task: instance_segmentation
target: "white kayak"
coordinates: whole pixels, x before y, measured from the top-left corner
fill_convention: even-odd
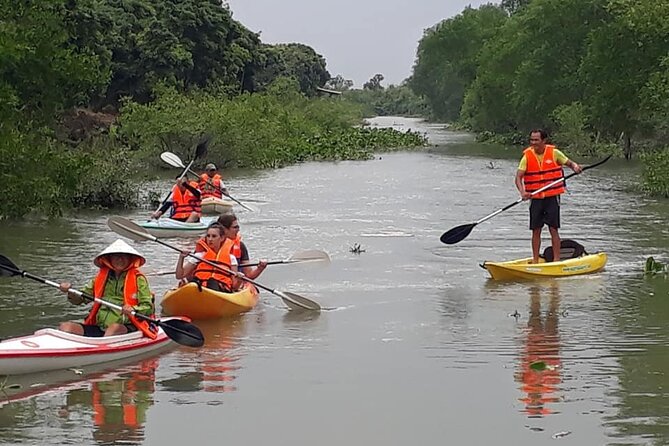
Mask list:
[[[213,197],[203,198],[201,204],[202,214],[209,215],[217,215],[232,212],[234,201],[228,199],[224,199]]]
[[[0,375],[13,375],[34,373],[87,366],[125,359],[156,351],[163,348],[176,345],[160,327],[156,339],[149,339],[140,331],[122,335],[105,337],[87,337],[69,333],[50,328],[37,330],[34,334],[5,340],[0,343]],[[162,321],[183,318],[163,318]]]
[[[157,220],[152,220],[136,223],[147,231],[147,232],[156,237],[162,237],[199,236],[204,234],[209,224],[216,220],[218,216],[210,216],[208,217],[201,217],[200,221],[195,223],[187,223],[165,217]]]

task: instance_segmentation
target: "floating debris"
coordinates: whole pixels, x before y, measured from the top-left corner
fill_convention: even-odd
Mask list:
[[[530,364],[530,369],[536,371],[542,371],[547,369],[547,366],[545,362],[543,361],[535,361]]]
[[[562,431],[554,434],[552,436],[553,439],[559,439],[564,437],[572,433],[571,431]]]
[[[69,370],[76,374],[77,375],[82,375],[84,373],[82,369],[72,368],[67,369]]]
[[[517,310],[514,310],[514,313],[511,313],[507,315],[510,317],[514,317],[516,320],[521,317],[521,315]]]
[[[360,244],[356,243],[350,248],[350,252],[356,254],[360,254],[363,252],[367,252],[363,249],[362,249]]]
[[[652,256],[651,256],[646,259],[644,271],[647,274],[652,274],[652,275],[660,273],[668,273],[667,265],[655,260]]]

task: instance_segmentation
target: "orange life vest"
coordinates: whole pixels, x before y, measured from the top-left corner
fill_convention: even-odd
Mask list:
[[[201,212],[201,199],[195,196],[191,191],[187,189],[182,193],[178,186],[175,185],[172,190],[172,200],[173,202],[171,219],[184,220],[190,216],[192,212]],[[193,181],[189,184],[196,189],[199,185]]]
[[[240,232],[238,232],[236,237],[233,241],[233,245],[230,252],[233,255],[237,258],[239,264],[241,262],[242,251],[241,246],[241,241],[242,237]]]
[[[235,240],[233,240],[233,245],[231,249],[230,253],[236,257],[239,263],[241,262],[242,251],[241,246],[242,237],[239,231]],[[195,252],[205,252],[208,247],[206,243],[205,238],[200,238],[196,243]]]
[[[138,304],[137,294],[138,290],[137,282],[137,278],[143,276],[136,267],[131,267],[126,273],[123,289],[124,295],[124,304],[134,306]],[[110,269],[108,267],[102,266],[94,281],[94,296],[98,298],[103,297],[105,286]],[[131,315],[128,317],[132,324],[140,330],[151,339],[157,338],[157,330],[146,321],[139,319]],[[97,314],[101,306],[99,302],[94,302],[92,309],[85,319],[83,324],[90,325],[97,325]]]
[[[103,400],[103,395],[111,393],[106,389],[100,389],[101,383],[93,380],[91,389],[92,397],[92,406],[94,414],[94,422],[96,426],[101,427],[115,428],[123,426],[133,429],[140,428],[142,423],[140,420],[137,402],[140,398],[139,393],[144,392],[149,395],[154,391],[155,371],[158,362],[154,359],[142,363],[140,372],[132,372],[122,384],[120,403],[122,410],[122,425],[119,425],[118,419],[114,417],[115,413],[108,413],[106,408],[117,408],[116,404],[112,404]],[[143,411],[141,415],[146,415]]]
[[[540,189],[552,182],[564,177],[563,167],[557,164],[554,153],[555,146],[546,144],[542,162],[540,163],[532,147],[529,147],[524,150],[524,154],[527,163],[525,172],[523,179],[525,190],[530,193]],[[543,191],[532,196],[532,198],[539,199],[562,194],[565,192],[565,183],[563,181]]]
[[[226,285],[229,289],[233,289],[233,277],[229,274],[204,262],[199,262],[192,276],[205,286],[207,281],[211,279],[216,280]],[[231,271],[232,267],[230,257],[233,244],[233,240],[226,239],[221,247],[217,252],[213,250],[205,243],[203,244],[205,249],[203,259],[219,265]]]
[[[202,193],[201,197],[202,199],[210,197],[222,198],[221,186],[222,178],[219,174],[215,174],[212,178],[207,173],[201,174],[199,185],[200,190]]]

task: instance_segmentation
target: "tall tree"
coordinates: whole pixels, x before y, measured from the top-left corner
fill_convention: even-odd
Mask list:
[[[379,73],[377,73],[365,83],[363,85],[363,89],[366,90],[373,90],[371,91],[381,90],[384,88],[381,84],[381,83],[384,79],[383,75]]]
[[[466,90],[476,77],[479,55],[483,46],[497,31],[507,19],[507,15],[501,8],[491,5],[484,5],[477,9],[467,8],[458,16],[441,22],[434,27],[426,31],[418,46],[417,57],[409,85],[416,94],[424,96],[430,105],[436,118],[451,121],[458,119]]]
[[[279,78],[284,77],[293,78],[298,82],[301,92],[308,96],[315,95],[317,87],[322,87],[331,78],[326,68],[326,60],[307,45],[296,43],[290,44],[264,45],[262,51],[262,61],[254,78],[256,83],[255,89],[262,90]]]

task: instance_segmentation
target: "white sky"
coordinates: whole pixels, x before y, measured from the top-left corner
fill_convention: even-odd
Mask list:
[[[417,46],[424,30],[444,19],[455,16],[467,6],[477,7],[491,1],[475,0],[342,0],[327,2],[320,0],[227,0],[234,17],[252,31],[261,33],[261,40],[266,43],[284,43],[299,42],[310,46],[327,60],[327,69],[333,77],[339,74],[354,81],[358,88],[375,74],[380,73],[384,75],[383,85],[398,84],[410,75],[415,59]]]

